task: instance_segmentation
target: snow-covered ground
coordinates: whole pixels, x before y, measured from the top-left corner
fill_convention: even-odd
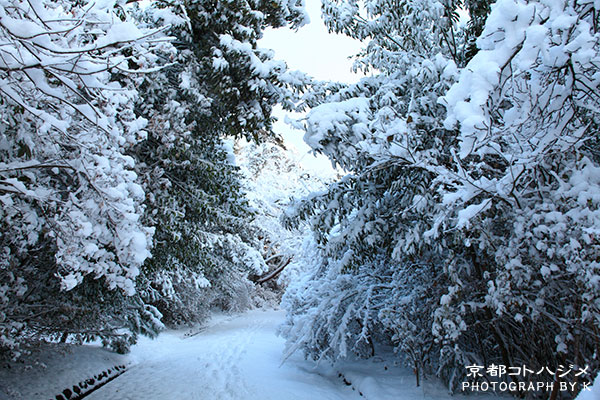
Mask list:
[[[231,399],[240,400],[291,400],[366,399],[377,400],[456,399],[464,396],[450,396],[442,384],[436,381],[427,381],[420,387],[416,387],[414,377],[410,371],[379,359],[341,364],[335,368],[324,363],[316,368],[313,362],[304,360],[301,354],[294,354],[282,364],[283,339],[276,336],[276,328],[283,320],[284,312],[279,310],[256,310],[234,316],[223,315],[215,317],[205,329],[193,331],[166,331],[154,340],[143,338],[128,356],[118,356],[95,347],[84,346],[75,352],[64,356],[59,368],[52,367],[43,374],[35,372],[36,368],[19,372],[19,377],[3,375],[2,379],[14,379],[9,384],[13,393],[9,398],[22,398],[30,400],[52,398],[64,388],[77,383],[86,376],[116,363],[127,363],[129,367],[127,371],[87,396],[88,400],[227,400]],[[499,399],[494,396],[469,396],[464,399]],[[92,360],[92,354],[101,355],[101,360]],[[15,395],[19,389],[22,397]]]
[[[283,318],[282,311],[256,310],[237,316],[221,316],[215,318],[208,328],[193,336],[188,336],[181,331],[163,333],[155,340],[144,339],[133,349],[130,357],[135,364],[123,375],[91,395],[89,400],[120,399],[144,399],[148,400],[169,399],[283,399],[287,400],[312,398],[317,399],[351,399],[360,397],[335,376],[333,370],[314,369],[313,365],[299,358],[290,359],[280,367],[283,347],[283,340],[275,336],[276,327]]]
[[[77,385],[82,382],[117,366],[128,365],[129,357],[115,353],[103,348],[99,345],[76,346],[60,344],[56,344],[40,349],[35,349],[25,362],[14,365],[9,368],[0,367],[0,400],[44,400],[53,399],[65,389],[72,390],[73,385]]]
[[[205,399],[234,400],[355,399],[441,399],[450,398],[442,385],[438,383],[427,382],[422,387],[416,388],[414,377],[410,371],[389,365],[387,371],[385,362],[368,362],[341,366],[342,370],[324,364],[316,367],[313,362],[304,360],[301,354],[295,354],[282,364],[284,340],[276,335],[276,329],[284,317],[284,312],[279,310],[255,310],[236,316],[219,316],[214,319],[208,328],[193,336],[186,335],[184,331],[165,332],[154,340],[144,339],[133,349],[130,357],[134,365],[124,374],[92,394],[89,400],[121,399],[126,400]],[[349,387],[339,375],[340,371],[353,383]]]

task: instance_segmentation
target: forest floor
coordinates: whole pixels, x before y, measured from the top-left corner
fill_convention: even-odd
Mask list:
[[[277,327],[283,320],[285,312],[278,310],[255,310],[237,315],[216,315],[204,329],[167,331],[154,340],[143,337],[127,356],[121,356],[93,346],[82,346],[74,351],[63,352],[43,362],[45,368],[40,370],[39,365],[24,369],[0,372],[0,398],[36,400],[55,399],[57,394],[85,379],[115,365],[127,365],[127,370],[115,374],[113,379],[85,396],[85,400],[231,400],[293,400],[366,399],[377,400],[456,399],[464,396],[450,396],[442,384],[435,380],[427,380],[417,387],[412,371],[376,357],[370,360],[349,362],[331,366],[324,362],[318,366],[304,359],[301,354],[295,354],[282,363],[284,340],[276,335]],[[464,397],[472,399],[499,398],[489,395]]]

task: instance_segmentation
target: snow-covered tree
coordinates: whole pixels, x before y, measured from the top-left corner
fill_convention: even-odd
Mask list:
[[[443,4],[436,2],[407,2],[400,8],[372,0],[361,7],[351,2],[324,2],[324,20],[331,29],[369,42],[356,65],[366,69],[375,69],[379,73],[346,87],[326,85],[318,92],[309,94],[312,108],[305,120],[306,142],[314,149],[329,156],[331,160],[350,173],[331,185],[325,193],[315,194],[298,203],[284,221],[293,226],[301,218],[310,220],[315,235],[318,257],[308,252],[314,268],[311,276],[292,286],[284,298],[284,304],[290,311],[288,323],[282,330],[289,340],[290,351],[303,346],[314,358],[347,356],[351,351],[363,356],[373,355],[375,339],[391,342],[409,355],[413,367],[422,369],[430,353],[440,348],[431,333],[436,302],[443,291],[440,243],[426,242],[423,237],[434,224],[434,215],[440,211],[441,198],[435,193],[436,169],[447,167],[451,160],[448,155],[454,139],[443,130],[444,108],[436,101],[448,90],[456,75],[458,57],[443,43],[456,33],[451,29],[454,23]]]
[[[448,107],[447,128],[457,127],[459,134],[455,156],[456,172],[448,189],[445,206],[455,211],[459,236],[485,256],[473,260],[480,278],[481,304],[471,306],[472,312],[486,311],[504,362],[561,365],[588,365],[596,372],[600,366],[597,353],[600,342],[598,327],[600,320],[600,266],[598,256],[600,249],[596,236],[599,225],[598,134],[600,99],[597,94],[600,83],[600,50],[597,6],[590,2],[561,1],[556,3],[508,1],[499,1],[493,6],[477,44],[480,50],[462,72],[459,82],[448,92],[443,101]],[[448,305],[451,314],[473,302],[467,295],[453,296]],[[463,292],[463,282],[456,281],[457,292]]]
[[[261,143],[239,141],[236,147],[236,153],[244,178],[244,186],[249,204],[253,211],[253,223],[260,228],[264,237],[263,257],[270,269],[269,273],[255,278],[258,283],[272,289],[279,295],[282,289],[305,270],[305,260],[296,256],[301,252],[309,232],[307,224],[304,224],[297,229],[288,230],[283,227],[279,220],[292,201],[319,190],[323,190],[328,182],[332,181],[335,175],[335,171],[312,171],[299,164],[299,156],[294,148],[286,146],[279,137],[268,137]]]
[[[134,60],[143,60],[157,48],[160,30],[139,30],[122,2],[23,1],[5,0],[0,6],[0,131],[0,198],[1,206],[0,265],[0,347],[14,347],[22,340],[55,332],[61,318],[68,332],[73,309],[79,303],[77,289],[83,282],[100,292],[110,289],[118,290],[120,296],[133,294],[140,268],[150,253],[152,230],[141,223],[143,192],[133,171],[134,160],[124,153],[144,137],[145,120],[136,117],[133,107],[137,74],[131,71]],[[74,318],[73,326],[85,321]]]
[[[146,223],[156,227],[153,256],[145,265],[144,298],[160,310],[166,323],[177,324],[202,320],[213,306],[229,309],[242,309],[252,305],[254,284],[248,279],[249,275],[262,275],[267,269],[262,253],[266,236],[252,221],[252,212],[247,203],[233,152],[233,139],[243,137],[254,141],[264,134],[269,135],[272,123],[271,110],[279,102],[291,108],[294,98],[306,80],[305,75],[288,72],[284,62],[272,60],[272,52],[257,47],[257,42],[266,26],[298,25],[303,23],[304,13],[295,2],[197,1],[168,2],[156,1],[141,17],[148,25],[170,23],[176,49],[160,54],[163,69],[147,77],[141,86],[142,95],[138,102],[138,112],[149,121],[148,136],[132,153],[138,162],[137,168],[146,192]]]
[[[464,2],[472,20],[459,26],[459,3],[436,1],[389,2],[376,0],[360,2],[323,1],[324,20],[331,29],[368,42],[356,65],[377,73],[349,87],[329,86],[308,95],[313,107],[304,121],[307,144],[350,172],[325,193],[315,194],[298,203],[285,219],[292,227],[300,218],[312,222],[318,258],[312,255],[313,272],[291,288],[283,301],[290,314],[284,330],[290,351],[300,347],[315,358],[344,356],[352,351],[363,356],[371,354],[373,341],[392,343],[418,372],[430,370],[443,377],[452,389],[465,378],[467,365],[525,365],[535,368],[570,364],[597,370],[598,317],[597,208],[598,55],[597,11],[592,3],[500,0],[489,8],[489,2]]]
[[[248,275],[260,275],[268,269],[261,252],[266,235],[252,221],[253,212],[247,203],[232,148],[233,138],[245,137],[254,140],[271,129],[271,107],[280,103],[290,109],[308,80],[303,74],[289,72],[284,62],[272,60],[272,51],[256,48],[265,26],[303,25],[305,17],[300,2],[158,1],[143,5],[121,1],[96,3],[6,1],[1,11],[2,56],[2,129],[0,197],[2,203],[1,325],[2,348],[16,347],[19,341],[48,336],[86,340],[99,335],[123,350],[138,332],[153,334],[162,322],[174,324],[201,320],[213,305],[232,310],[250,306],[254,286]]]

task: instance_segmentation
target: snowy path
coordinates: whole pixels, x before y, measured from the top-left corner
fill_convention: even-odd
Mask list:
[[[375,360],[350,363],[335,368],[325,365],[316,368],[314,363],[304,360],[300,354],[295,354],[281,365],[284,340],[275,335],[276,329],[284,317],[284,311],[254,310],[238,316],[221,316],[214,319],[209,327],[196,335],[189,337],[182,331],[163,332],[156,340],[142,339],[132,350],[130,357],[134,364],[124,374],[94,392],[85,399],[94,400],[312,400],[358,399],[365,400],[438,400],[464,398],[460,395],[451,397],[439,382],[431,381],[417,388],[411,371]],[[347,386],[338,375],[339,370],[355,387]],[[481,399],[489,396],[472,396],[467,399]]]
[[[341,381],[333,370],[324,373],[325,368],[315,369],[312,363],[303,360],[300,356],[291,358],[280,367],[284,340],[275,336],[276,327],[282,320],[284,312],[255,310],[236,317],[221,317],[208,328],[197,335],[185,338],[181,331],[164,333],[154,340],[142,339],[140,343],[132,349],[131,357],[134,363],[127,372],[90,395],[88,400],[102,400],[115,399],[132,400],[205,399],[218,400],[275,399],[280,400],[309,399],[365,399]]]
[[[369,360],[338,363],[335,368],[324,364],[315,369],[314,363],[305,360],[297,353],[281,365],[284,340],[275,335],[277,326],[283,321],[284,311],[255,310],[236,316],[216,316],[206,329],[191,337],[184,331],[170,331],[162,333],[156,340],[142,338],[129,355],[122,356],[94,346],[79,346],[68,352],[54,352],[39,360],[49,367],[0,370],[0,400],[46,400],[77,383],[114,365],[129,364],[127,371],[87,396],[86,400],[332,400],[342,399],[353,400],[510,400],[511,396],[495,396],[491,394],[464,396],[459,394],[451,396],[442,384],[433,379],[424,381],[421,387],[416,387],[412,372],[376,357]],[[600,375],[596,381],[596,392],[586,392],[581,400],[600,400]],[[351,382],[351,386],[344,385],[344,379]]]

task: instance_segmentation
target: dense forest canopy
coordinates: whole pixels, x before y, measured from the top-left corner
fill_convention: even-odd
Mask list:
[[[316,360],[374,356],[381,346],[392,346],[419,378],[429,374],[440,376],[452,391],[469,378],[467,365],[525,365],[532,370],[568,365],[589,370],[588,381],[600,370],[600,153],[598,135],[600,104],[600,9],[592,0],[321,0],[323,21],[329,30],[361,41],[363,48],[353,64],[368,75],[355,83],[323,82],[293,70],[257,44],[267,27],[300,27],[308,22],[302,0],[214,0],[100,1],[0,0],[0,230],[0,356],[13,360],[40,340],[86,341],[98,338],[122,352],[141,334],[155,336],[161,328],[204,321],[212,309],[241,310],[275,299],[256,282],[290,264],[281,282],[288,284],[282,303],[288,315],[282,330],[289,354],[299,349]],[[282,141],[273,131],[273,109],[280,104],[286,111],[306,111],[294,124],[314,151],[327,156],[344,175],[332,182],[310,177],[286,158]],[[289,204],[280,200],[287,196],[296,198]]]

